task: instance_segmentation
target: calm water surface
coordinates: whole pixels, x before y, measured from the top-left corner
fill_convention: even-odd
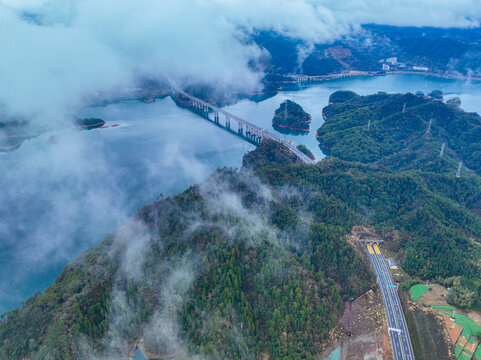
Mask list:
[[[330,94],[338,90],[352,90],[361,95],[373,94],[379,91],[394,92],[415,92],[419,90],[427,93],[437,88],[444,92],[446,98],[457,96],[462,100],[462,107],[467,111],[481,112],[481,83],[443,79],[418,75],[397,75],[395,76],[384,76],[368,77],[346,78],[333,81],[327,81],[316,85],[308,86],[300,91],[281,92],[276,96],[259,103],[248,100],[244,100],[230,106],[225,107],[225,110],[274,132],[272,125],[272,119],[274,112],[282,102],[288,99],[297,102],[312,116],[311,131],[306,135],[300,136],[277,134],[295,144],[304,144],[313,152],[317,159],[324,157],[315,138],[316,130],[322,125],[322,108],[327,105]]]
[[[108,125],[120,124],[116,127],[78,132],[67,126],[62,130],[46,133],[27,142],[17,151],[0,155],[0,313],[17,306],[30,295],[52,283],[62,267],[87,248],[96,244],[144,204],[158,199],[160,194],[169,195],[183,190],[190,185],[204,180],[215,168],[223,166],[240,167],[243,154],[253,146],[185,110],[178,108],[167,98],[151,104],[133,101],[85,109],[79,116],[94,116],[104,118]],[[299,91],[285,92],[260,103],[245,100],[225,108],[234,114],[272,131],[271,123],[272,115],[281,102],[288,99],[298,102],[312,117],[311,132],[304,136],[283,136],[296,144],[303,143],[311,149],[319,160],[323,156],[313,135],[322,122],[321,110],[327,104],[329,95],[338,89],[351,89],[362,95],[381,91],[394,92],[443,90],[447,97],[460,96],[465,110],[481,112],[481,84],[411,75],[394,76],[344,79],[322,83]],[[56,143],[44,144],[53,135]]]
[[[331,352],[331,354],[324,360],[340,360],[341,358],[341,347],[339,347],[337,348]]]
[[[134,354],[134,356],[132,360],[147,360],[146,357],[145,357],[140,349],[137,349]]]

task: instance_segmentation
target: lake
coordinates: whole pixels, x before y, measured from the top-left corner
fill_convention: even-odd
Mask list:
[[[206,179],[215,168],[225,166],[237,168],[241,166],[243,153],[255,148],[250,144],[184,109],[177,108],[169,97],[149,104],[138,101],[128,101],[83,109],[77,116],[103,118],[109,127],[87,131],[78,131],[68,124],[62,129],[49,132],[26,142],[17,151],[0,154],[0,313],[13,309],[29,296],[51,284],[64,266],[84,250],[96,244],[134,213],[139,207],[163,196],[174,194]],[[481,84],[413,75],[392,76],[348,78],[325,82],[296,91],[283,92],[260,103],[244,100],[224,108],[234,114],[273,132],[271,122],[273,113],[283,100],[289,99],[299,103],[313,118],[310,134],[301,136],[279,135],[298,144],[305,144],[320,160],[323,156],[313,135],[322,123],[321,109],[327,104],[329,95],[339,89],[353,90],[362,95],[381,91],[394,92],[443,90],[447,97],[460,96],[464,110],[481,112]],[[44,144],[53,138],[52,144]]]

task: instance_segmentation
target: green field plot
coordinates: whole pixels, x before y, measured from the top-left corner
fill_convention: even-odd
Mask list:
[[[455,311],[456,309],[455,307],[451,306],[431,306],[432,309],[439,310],[444,310]]]
[[[473,358],[477,360],[481,360],[481,345],[478,345],[477,349],[474,354]]]
[[[422,284],[418,284],[413,286],[412,286],[410,290],[411,298],[414,300],[412,301],[416,301],[420,298],[427,292],[428,292],[430,288],[427,286]]]
[[[461,353],[459,357],[457,358],[460,360],[470,360],[471,358],[471,356],[464,354],[466,353]]]

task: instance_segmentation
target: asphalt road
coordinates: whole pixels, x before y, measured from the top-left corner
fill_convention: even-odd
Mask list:
[[[415,360],[407,326],[397,291],[392,278],[390,270],[385,259],[377,245],[366,244],[370,260],[375,271],[385,307],[388,322],[389,334],[393,348],[394,360]]]

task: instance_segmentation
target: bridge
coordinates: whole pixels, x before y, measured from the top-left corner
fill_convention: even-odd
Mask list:
[[[258,126],[240,118],[224,110],[183,91],[171,82],[171,86],[175,94],[180,95],[181,99],[177,98],[177,102],[181,102],[180,106],[188,108],[201,116],[228,131],[241,137],[252,144],[257,146],[265,139],[273,140],[278,142],[285,146],[303,162],[309,164],[315,164],[315,161],[313,160],[286,140],[281,138],[274,134]]]

